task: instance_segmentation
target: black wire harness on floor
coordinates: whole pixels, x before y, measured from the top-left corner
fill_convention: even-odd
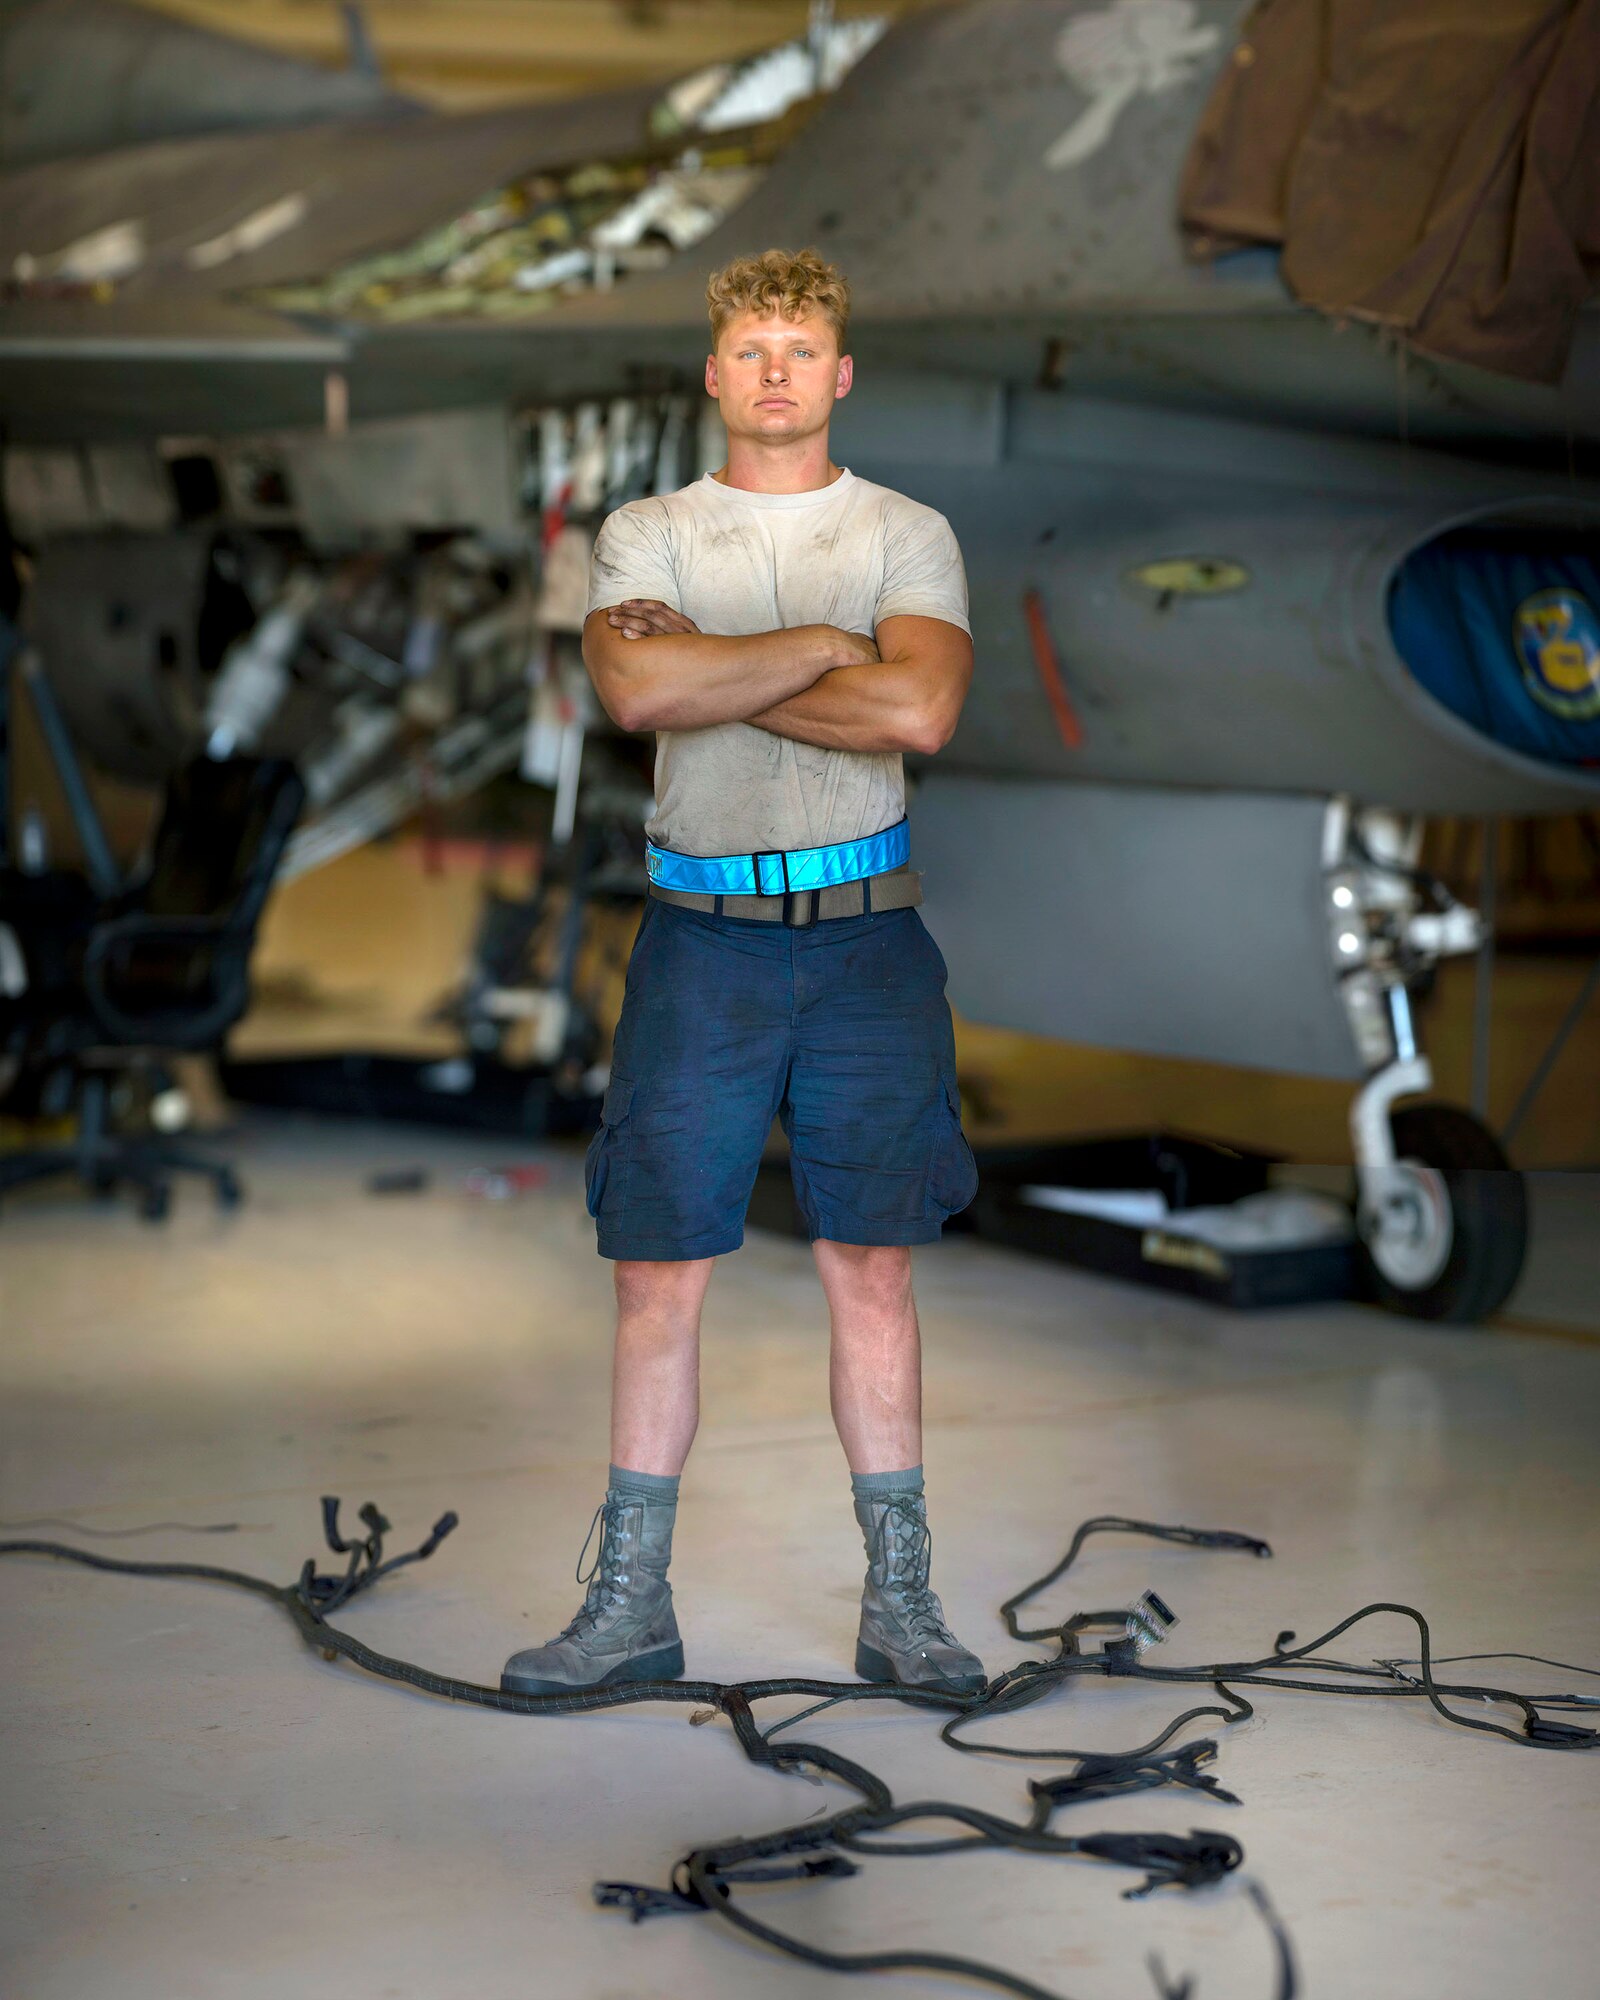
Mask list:
[[[386,1558],[390,1524],[371,1502],[359,1510],[366,1534],[347,1539],[340,1530],[338,1499],[322,1500],[325,1540],[346,1561],[343,1573],[321,1573],[310,1558],[290,1585],[210,1564],[130,1561],[47,1540],[0,1540],[0,1555],[36,1555],[125,1575],[198,1579],[239,1588],[281,1606],[306,1643],[324,1656],[443,1698],[522,1715],[574,1714],[647,1702],[689,1704],[694,1723],[725,1716],[747,1758],[770,1769],[831,1777],[856,1793],[860,1802],[831,1815],[692,1850],[673,1867],[668,1888],[604,1881],[593,1887],[597,1904],[626,1911],[635,1922],[667,1914],[710,1914],[778,1952],[838,1973],[912,1971],[942,1974],[1025,2000],[1071,2000],[1063,1992],[976,1959],[923,1949],[832,1952],[754,1916],[739,1889],[853,1876],[858,1857],[926,1857],[979,1848],[1073,1857],[1143,1872],[1128,1897],[1215,1884],[1239,1870],[1244,1850],[1232,1836],[1214,1831],[1065,1834],[1051,1824],[1062,1808],[1171,1786],[1236,1805],[1211,1772],[1218,1742],[1207,1736],[1166,1748],[1180,1731],[1208,1716],[1230,1726],[1255,1713],[1239,1687],[1424,1700],[1446,1721],[1530,1747],[1577,1750],[1600,1743],[1600,1731],[1555,1720],[1542,1709],[1587,1705],[1593,1698],[1559,1694],[1532,1698],[1503,1688],[1437,1681],[1428,1624],[1420,1610],[1398,1603],[1370,1603],[1304,1646],[1285,1630],[1265,1657],[1188,1667],[1149,1666],[1142,1655],[1176,1618],[1150,1591],[1132,1611],[1078,1612],[1056,1624],[1022,1627],[1018,1612],[1070,1570],[1091,1535],[1120,1533],[1198,1548],[1271,1556],[1267,1543],[1249,1535],[1101,1516],[1083,1522],[1056,1568],[1012,1596],[1001,1608],[1008,1631],[1018,1640],[1055,1645],[1053,1657],[1023,1662],[968,1696],[884,1684],[783,1677],[729,1684],[688,1679],[624,1684],[561,1695],[522,1695],[456,1678],[377,1652],[329,1622],[333,1615],[395,1571],[430,1556],[459,1523],[447,1512],[417,1549]],[[940,1739],[961,1753],[1067,1764],[1070,1769],[1029,1785],[1033,1809],[1022,1821],[943,1799],[897,1805],[887,1784],[865,1766],[815,1742],[776,1742],[777,1734],[842,1702],[885,1700],[947,1712]],[[1028,1748],[968,1739],[975,1725],[1018,1712],[1073,1680],[1099,1678],[1210,1686],[1219,1701],[1185,1709],[1151,1742],[1123,1752]],[[1419,1658],[1354,1663],[1324,1656],[1321,1649],[1361,1622],[1383,1613],[1408,1618],[1419,1633]],[[1271,1943],[1274,2000],[1295,2000],[1301,1989],[1290,1935],[1260,1882],[1240,1878]],[[813,1706],[761,1730],[754,1705],[786,1696],[815,1696]],[[1146,1962],[1159,2000],[1195,2000],[1193,1978],[1172,1979],[1154,1956]],[[1518,1721],[1462,1713],[1451,1700],[1508,1708]],[[905,1829],[936,1825],[961,1830],[908,1840]]]

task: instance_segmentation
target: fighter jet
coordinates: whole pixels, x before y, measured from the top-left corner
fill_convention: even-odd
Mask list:
[[[858,385],[838,416],[839,455],[946,513],[966,553],[980,666],[964,720],[914,800],[917,855],[958,1008],[974,1018],[1091,1044],[1349,1080],[1361,1234],[1380,1294],[1405,1312],[1473,1318],[1503,1300],[1522,1260],[1522,1204],[1494,1138],[1460,1108],[1434,1105],[1408,997],[1443,955],[1478,947],[1480,920],[1417,868],[1425,816],[1562,813],[1600,801],[1600,754],[1583,731],[1600,708],[1600,629],[1588,588],[1600,487],[1583,475],[1600,431],[1600,315],[1581,313],[1563,380],[1528,383],[1448,359],[1296,302],[1269,248],[1198,262],[1183,246],[1175,197],[1200,110],[1239,46],[1241,0],[974,0],[901,18],[824,23],[811,39],[657,89],[470,116],[435,115],[381,96],[337,108],[282,69],[252,130],[234,101],[208,132],[169,75],[165,127],[148,108],[136,142],[86,151],[92,104],[0,178],[0,407],[13,531],[31,553],[30,642],[95,756],[148,777],[196,741],[293,744],[330,816],[360,780],[391,816],[414,796],[393,757],[403,726],[433,730],[463,785],[518,754],[529,646],[560,625],[565,532],[610,505],[719,462],[699,397],[705,271],[751,246],[814,244],[852,276]],[[497,666],[463,710],[440,695],[440,621]],[[92,46],[117,10],[49,8]],[[537,586],[514,579],[530,525],[544,559]],[[204,102],[210,54],[191,46],[192,105]],[[102,126],[126,132],[130,111],[107,83]]]

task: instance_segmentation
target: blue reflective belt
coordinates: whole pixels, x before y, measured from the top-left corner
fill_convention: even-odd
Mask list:
[[[647,871],[652,884],[669,889],[716,895],[752,895],[774,896],[823,888],[879,874],[903,865],[909,858],[909,823],[905,819],[873,836],[811,849],[763,852],[719,857],[700,857],[681,854],[647,843]]]

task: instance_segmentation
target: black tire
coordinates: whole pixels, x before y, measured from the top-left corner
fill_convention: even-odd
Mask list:
[[[1506,1301],[1521,1274],[1528,1243],[1527,1187],[1492,1133],[1470,1113],[1451,1105],[1424,1103],[1397,1110],[1391,1121],[1396,1157],[1438,1169],[1451,1202],[1453,1238],[1445,1267],[1427,1287],[1407,1291],[1388,1280],[1367,1255],[1366,1262],[1374,1294],[1385,1305],[1408,1316],[1440,1322],[1473,1323],[1489,1317]]]

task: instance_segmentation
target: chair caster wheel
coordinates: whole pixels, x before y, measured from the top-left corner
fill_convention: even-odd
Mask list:
[[[244,1189],[237,1176],[230,1170],[223,1170],[215,1180],[215,1196],[218,1208],[225,1210],[238,1209],[244,1198]]]
[[[167,1219],[171,1209],[171,1190],[166,1184],[159,1184],[146,1188],[140,1202],[140,1214],[142,1219],[150,1223],[158,1223]]]

